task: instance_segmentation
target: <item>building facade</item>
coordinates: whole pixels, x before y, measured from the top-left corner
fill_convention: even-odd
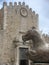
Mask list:
[[[12,1],[11,3],[10,1],[8,6],[6,1],[5,3],[4,1],[3,6],[0,10],[0,64],[8,64],[13,65],[11,64],[16,65],[30,65],[31,61],[27,59],[25,55],[25,51],[30,50],[30,45],[26,43],[25,45],[22,40],[22,36],[24,33],[25,32],[30,29],[34,26],[35,27],[39,30],[38,13],[37,15],[34,10],[33,12],[31,8],[30,9],[28,5],[25,5],[24,1],[21,5],[21,2],[18,3],[18,5],[15,1],[13,6]],[[44,35],[43,35],[45,39],[45,41],[47,37]],[[49,41],[49,36],[48,39]]]

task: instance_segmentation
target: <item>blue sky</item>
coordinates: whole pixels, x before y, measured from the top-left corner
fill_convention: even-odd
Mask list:
[[[32,10],[33,10],[37,13],[39,14],[39,27],[41,31],[42,29],[43,33],[49,33],[49,0],[5,0],[8,2],[12,1],[12,2],[16,1],[17,2],[21,1],[22,3],[23,1],[28,5],[30,5],[28,6],[32,8]],[[0,0],[0,9],[2,5],[2,1],[4,0]]]

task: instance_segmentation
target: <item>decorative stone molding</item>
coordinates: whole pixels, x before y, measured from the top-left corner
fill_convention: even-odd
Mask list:
[[[26,17],[28,14],[27,9],[25,8],[21,8],[20,11],[21,16]]]

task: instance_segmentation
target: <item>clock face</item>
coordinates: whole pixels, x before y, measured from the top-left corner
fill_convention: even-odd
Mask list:
[[[21,7],[20,12],[21,16],[26,17],[28,15],[27,10],[28,9],[22,8]]]

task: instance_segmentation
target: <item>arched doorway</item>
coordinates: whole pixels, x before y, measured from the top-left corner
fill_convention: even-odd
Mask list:
[[[26,55],[26,50],[27,52],[28,48],[21,48],[20,46],[19,51],[19,65],[29,65],[29,62]]]

